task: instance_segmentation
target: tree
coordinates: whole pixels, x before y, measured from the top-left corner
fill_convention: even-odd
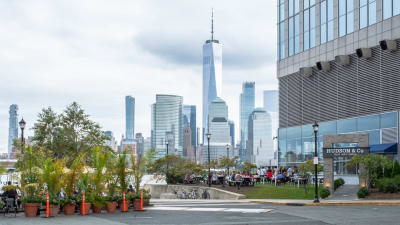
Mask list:
[[[220,157],[219,164],[220,168],[225,168],[227,169],[227,173],[229,176],[229,169],[233,167],[237,167],[236,166],[238,159],[238,157],[230,158],[229,158],[225,156],[224,155],[221,159]]]
[[[44,152],[47,157],[51,157],[59,159],[66,159],[67,166],[70,166],[75,158],[81,153],[87,153],[86,161],[90,163],[92,154],[91,153],[95,146],[101,146],[103,150],[110,151],[109,147],[104,146],[105,141],[107,138],[103,134],[99,125],[89,119],[89,114],[88,116],[77,102],[72,102],[62,113],[58,115],[50,107],[43,109],[41,113],[39,113],[37,122],[34,127],[34,134],[33,138],[34,144],[34,148]]]
[[[140,185],[143,176],[146,171],[147,159],[146,157],[134,157],[136,156],[132,154],[131,156],[132,166],[132,174],[135,181],[135,190],[137,195],[139,193]]]
[[[257,168],[257,166],[255,164],[247,162],[246,161],[243,165],[243,166],[242,170],[247,173],[250,173],[252,170]]]
[[[309,160],[305,162],[304,162],[299,165],[299,171],[301,176],[305,178],[308,178],[314,173],[315,167],[313,160]],[[318,165],[317,167],[317,171],[318,173],[324,170],[322,165]]]
[[[121,192],[121,193],[127,191],[128,185],[128,180],[129,172],[127,160],[127,156],[126,152],[124,152],[118,156],[117,161],[116,168],[116,172],[119,188]]]

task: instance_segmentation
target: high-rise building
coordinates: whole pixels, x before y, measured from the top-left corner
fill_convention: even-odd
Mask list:
[[[230,130],[230,135],[232,140],[231,141],[231,146],[235,146],[235,125],[234,121],[230,120],[228,122]]]
[[[134,98],[131,96],[126,96],[125,99],[125,104],[126,122],[126,139],[129,140],[134,140],[134,128],[135,110],[135,98]]]
[[[259,167],[262,166],[272,166],[274,161],[274,156],[273,141],[271,125],[271,119],[268,113],[264,109],[260,108],[256,108],[249,117],[248,126],[248,134],[247,157],[247,161],[254,163]]]
[[[246,156],[246,145],[248,133],[248,120],[250,115],[253,111],[255,107],[255,82],[244,82],[242,85],[242,92],[240,95],[240,147],[241,145],[240,152],[240,158],[242,161],[246,161],[247,157]]]
[[[224,100],[218,97],[212,101],[212,102],[209,106],[209,131],[207,131],[211,134],[210,143],[210,160],[217,160],[223,156],[227,156],[227,149],[226,151],[227,145],[232,151],[231,144],[232,138],[230,134],[230,127],[228,121],[228,108]],[[208,152],[203,149],[202,154],[203,158],[203,162],[208,160]],[[208,141],[202,146],[207,149],[208,145]]]
[[[277,90],[265,90],[263,93],[264,110],[270,115],[271,119],[272,135],[273,139],[274,139],[273,146],[274,144],[274,151],[277,151],[278,148],[277,141],[276,137],[278,136],[279,120],[279,91]]]
[[[11,104],[9,110],[9,127],[8,146],[8,157],[10,157],[13,147],[14,140],[18,138],[18,106],[15,104]]]
[[[142,156],[145,152],[146,151],[144,144],[144,136],[143,138],[142,133],[136,133],[135,137],[137,145],[137,149],[138,155]]]
[[[219,41],[214,39],[213,18],[212,14],[211,29],[211,39],[206,41],[203,47],[203,97],[203,112],[202,121],[203,125],[202,127],[203,139],[203,143],[205,143],[205,134],[208,128],[207,126],[208,110],[211,103],[217,96],[221,96],[222,86],[222,46]]]
[[[190,128],[191,136],[191,145],[193,146],[197,146],[197,137],[196,132],[197,134],[196,123],[196,106],[194,105],[184,105],[183,110],[183,126],[187,126]]]
[[[193,161],[194,160],[195,152],[194,154],[195,148],[196,147],[192,145],[191,128],[188,126],[184,126],[183,130],[183,134],[184,138],[183,139],[183,157],[187,158],[188,159]]]
[[[183,117],[182,112],[183,106],[182,104],[183,100],[182,96],[157,94],[156,97],[156,103],[152,105],[152,123],[151,134],[152,144],[153,150],[157,153],[156,158],[160,158],[166,156],[166,146],[165,141],[168,140],[169,141],[168,150],[168,154],[177,154],[182,156],[183,138]]]
[[[110,147],[111,149],[115,151],[117,150],[117,146],[115,138],[112,131],[106,131],[105,130],[104,135],[109,139],[105,141],[105,145]]]
[[[314,157],[314,142],[312,125],[316,120],[319,124],[318,141],[319,156],[322,158],[323,135],[327,134],[369,133],[370,151],[385,153],[390,148],[398,148],[399,137],[400,84],[400,50],[400,5],[398,0],[378,0],[374,1],[356,0],[315,0],[292,1],[278,0],[278,50],[277,75],[279,82],[279,105],[278,158],[280,166],[295,166]],[[335,160],[334,174],[356,174],[357,170],[344,166],[347,158]]]

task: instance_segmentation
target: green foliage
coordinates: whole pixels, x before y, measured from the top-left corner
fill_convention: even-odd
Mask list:
[[[71,205],[76,203],[77,199],[76,197],[67,197],[69,196],[65,197],[61,199],[60,200],[60,205],[63,206],[67,204],[71,204]]]
[[[301,176],[307,178],[311,175],[314,174],[315,166],[313,160],[309,160],[305,162],[304,162],[299,165],[299,171]],[[323,171],[323,167],[322,165],[318,165],[317,167],[317,171],[318,173]]]
[[[90,174],[91,181],[92,185],[92,193],[95,197],[95,201],[101,195],[104,190],[105,192],[105,180],[106,176],[104,176],[103,171],[104,173],[106,161],[105,154],[100,151],[102,150],[98,147],[93,148],[92,161],[92,167],[94,170],[94,172]]]
[[[331,193],[330,192],[328,188],[322,187],[324,188],[319,189],[319,193],[320,197],[324,199],[330,196]]]
[[[143,176],[146,171],[147,160],[146,155],[141,157],[136,157],[133,155],[131,156],[132,168],[132,174],[134,178],[135,184],[135,189],[137,193],[139,190],[141,181]]]
[[[231,168],[235,168],[238,161],[238,157],[230,158],[229,158],[225,156],[224,155],[221,159],[220,157],[219,163],[219,167],[221,168],[225,168],[229,169]]]
[[[334,181],[334,190],[338,189],[339,187],[345,184],[345,181],[341,178],[337,179]]]
[[[62,161],[58,160],[54,160],[50,158],[47,158],[44,163],[43,168],[43,172],[41,173],[41,177],[40,181],[44,183],[45,185],[45,190],[49,195],[51,199],[54,199],[60,191],[63,185],[63,178],[64,174],[63,171],[64,165]]]
[[[369,193],[367,188],[366,187],[362,187],[362,189],[361,187],[357,193],[358,198],[366,198],[364,197],[368,196]]]
[[[117,161],[116,169],[116,173],[120,191],[121,191],[121,193],[126,191],[128,187],[128,174],[129,176],[128,168],[127,157],[126,152],[121,153],[123,154],[119,154]]]
[[[371,187],[375,187],[376,185],[377,179],[378,179],[383,176],[383,168],[391,167],[392,163],[391,163],[390,159],[385,156],[377,154],[368,154],[366,155],[357,155],[353,156],[349,162],[347,164],[348,166],[361,165],[365,167],[365,172],[364,170],[360,170],[360,172],[359,176],[365,179],[370,178],[368,179],[369,181],[368,186]]]
[[[99,207],[103,207],[107,202],[107,199],[104,197],[100,195],[93,195],[93,200],[90,202],[94,205]]]
[[[68,166],[70,166],[75,158],[82,153],[87,153],[86,161],[91,162],[91,152],[94,146],[103,146],[107,137],[104,136],[98,124],[90,120],[88,115],[84,111],[76,102],[73,102],[59,115],[53,111],[51,107],[43,109],[41,113],[39,113],[37,123],[35,123],[33,141],[35,149],[40,149],[48,157],[59,159],[65,159]]]
[[[118,176],[116,176],[117,172],[117,160],[118,160],[115,155],[110,153],[106,153],[106,165],[105,163],[106,170],[104,175],[105,183],[105,184],[107,188],[107,196],[111,197],[109,198],[114,198],[114,197],[116,194],[118,186]]]
[[[394,160],[393,165],[392,173],[391,177],[394,177],[400,175],[400,166],[398,161],[396,160]]]
[[[245,172],[250,173],[252,170],[257,168],[256,164],[251,163],[247,162],[246,161],[243,165],[242,170]]]
[[[84,167],[84,153],[80,154],[73,160],[69,170],[65,174],[65,178],[64,182],[65,186],[65,190],[67,197],[72,197],[74,193],[74,191],[77,186],[80,176],[80,175],[83,171]]]
[[[42,197],[36,196],[28,196],[24,197],[21,201],[23,203],[42,203],[43,199]]]
[[[34,152],[31,146],[26,147],[28,148],[22,147],[21,150],[21,154],[17,156],[18,160],[15,166],[17,172],[20,172],[20,176],[21,190],[24,196],[32,198],[40,194],[41,184],[40,180],[41,170],[38,166],[43,165],[43,161],[44,161],[40,152]]]
[[[390,193],[394,193],[400,191],[400,176],[397,176],[393,178],[382,178],[377,180],[376,185],[380,192]]]

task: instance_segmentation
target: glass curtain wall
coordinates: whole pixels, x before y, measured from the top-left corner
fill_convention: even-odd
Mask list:
[[[299,22],[300,15],[299,0],[290,0],[288,1],[289,7],[288,5],[289,11],[289,32],[288,30],[289,36],[288,35],[289,44],[289,56],[291,56],[300,52],[300,31],[299,26],[300,20]]]
[[[400,14],[400,1],[398,0],[383,0],[383,19],[387,19]]]
[[[330,41],[334,39],[334,13],[333,4],[334,0],[325,0],[321,1],[320,9],[321,21],[321,44],[326,43],[324,42]]]
[[[354,30],[354,1],[352,0],[339,0],[339,37],[352,33]]]
[[[285,21],[284,23],[285,17],[285,0],[279,0],[278,3],[279,4],[278,9],[278,25],[278,49],[278,58],[280,59],[284,59],[285,57]]]
[[[303,36],[304,50],[306,50],[315,47],[316,43],[315,42],[316,23],[315,22],[316,17],[315,15],[316,5],[315,7],[316,1],[314,0],[304,0],[303,10],[304,8],[303,17],[303,27],[304,31]]]
[[[360,29],[364,28],[368,26],[376,23],[376,0],[360,0],[360,8],[359,25]]]

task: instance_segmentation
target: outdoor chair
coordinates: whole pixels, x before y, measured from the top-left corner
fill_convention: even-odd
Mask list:
[[[4,208],[4,216],[6,216],[6,214],[13,213],[14,213],[14,217],[16,217],[17,211],[17,206],[14,198],[6,198],[6,204]]]

